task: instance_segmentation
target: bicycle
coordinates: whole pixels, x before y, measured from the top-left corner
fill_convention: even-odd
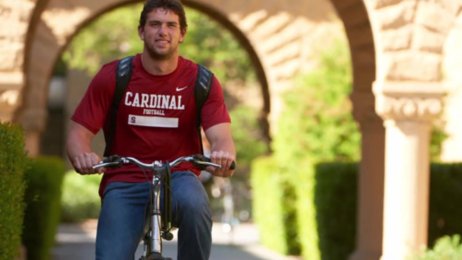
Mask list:
[[[169,241],[173,239],[172,228],[172,221],[170,199],[171,199],[170,188],[170,168],[171,168],[183,162],[189,162],[202,170],[209,166],[221,168],[221,165],[212,163],[210,159],[200,154],[179,157],[171,162],[164,162],[156,160],[151,163],[144,163],[133,157],[123,157],[115,155],[107,157],[97,164],[93,166],[93,170],[108,167],[119,167],[125,164],[133,164],[143,169],[151,170],[153,173],[153,178],[151,184],[150,213],[145,225],[145,233],[143,239],[143,255],[139,260],[171,260],[171,258],[162,256],[162,238]],[[163,188],[163,197],[162,202],[164,207],[161,212],[161,188]],[[230,169],[236,168],[234,161]]]

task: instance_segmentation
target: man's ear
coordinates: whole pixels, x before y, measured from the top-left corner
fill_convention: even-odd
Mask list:
[[[138,29],[138,33],[141,40],[144,40],[144,31],[142,27],[141,27],[139,28]]]
[[[187,31],[185,30],[187,29],[185,29],[181,31],[180,36],[179,42],[182,43],[183,42]]]

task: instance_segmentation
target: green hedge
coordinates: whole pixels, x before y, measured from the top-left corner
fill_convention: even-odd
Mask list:
[[[315,195],[319,199],[315,200],[318,217],[318,230],[320,238],[319,249],[323,259],[346,259],[355,249],[356,212],[357,180],[358,168],[357,164],[347,163],[324,163],[317,165]],[[432,163],[430,169],[430,185],[428,239],[428,244],[431,248],[439,238],[447,235],[462,234],[462,208],[459,204],[462,200],[462,164],[438,164]]]
[[[283,177],[277,165],[271,157],[263,157],[253,161],[252,168],[251,183],[253,195],[253,206],[254,220],[258,227],[260,232],[260,236],[262,244],[282,254],[291,254],[290,243],[291,237],[288,228],[292,225],[288,225],[287,222],[295,222],[289,219],[291,215],[287,206],[296,202],[293,198],[287,198],[286,193],[288,186]]]
[[[27,157],[24,148],[24,139],[22,130],[17,126],[10,124],[0,123],[0,189],[1,193],[0,200],[0,260],[7,260],[14,259],[18,254],[21,243],[21,232],[23,221],[23,215],[24,205],[23,200],[25,186],[24,188],[23,174],[27,164]]]
[[[430,246],[434,245],[435,241],[439,238],[446,235],[462,234],[462,163],[450,164],[432,163],[430,170],[431,174],[430,179],[430,199],[428,245]]]
[[[288,241],[292,243],[296,242],[297,244],[291,246],[296,246],[300,247],[299,251],[305,259],[320,259],[320,253],[318,248],[319,236],[317,232],[318,224],[316,221],[316,209],[314,203],[314,194],[313,190],[315,185],[314,178],[315,171],[312,162],[306,159],[297,162],[297,164],[292,165],[292,169],[289,169],[291,184],[291,188],[295,190],[296,198],[296,221],[293,225],[297,233],[298,241]]]
[[[310,164],[299,165],[298,169],[285,170],[290,173],[291,178],[284,177],[284,171],[269,157],[257,160],[252,169],[252,180],[254,220],[260,232],[262,243],[273,250],[285,254],[289,254],[289,248],[295,248],[301,245],[301,254],[304,259],[342,260],[348,258],[355,248],[357,205],[357,185],[358,163],[320,163],[310,169]],[[432,246],[438,238],[449,235],[462,234],[462,208],[459,203],[462,199],[462,164],[432,164],[430,169],[431,175],[428,235],[429,239],[428,245]],[[289,196],[288,188],[296,191],[297,201],[294,208],[294,199]],[[283,218],[293,210],[297,210],[296,219]],[[293,234],[290,230],[296,230],[297,234]]]
[[[35,259],[40,260],[50,259],[50,254],[55,241],[55,237],[60,220],[61,187],[65,170],[65,164],[62,159],[54,157],[40,157],[32,160],[30,168],[26,171],[25,178],[27,184],[25,200],[26,200],[26,206],[24,222],[23,241],[27,249],[28,260]]]
[[[315,183],[314,192],[314,202],[316,209],[316,219],[318,226],[317,230],[319,237],[319,250],[321,254],[320,259],[327,260],[336,260],[347,259],[349,255],[353,252],[355,246],[357,199],[357,180],[358,164],[354,163],[325,163],[316,165]]]
[[[99,185],[102,175],[86,175],[84,176],[79,174],[74,171],[68,171],[65,175],[63,187],[63,194],[61,202],[62,206],[61,219],[64,222],[79,222],[86,219],[98,217],[101,204],[101,201],[98,193]]]

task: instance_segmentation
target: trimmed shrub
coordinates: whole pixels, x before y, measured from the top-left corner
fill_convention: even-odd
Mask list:
[[[288,229],[291,223],[296,223],[293,219],[293,214],[289,213],[286,206],[290,205],[294,205],[295,200],[287,196],[288,186],[284,180],[283,175],[274,161],[271,157],[261,157],[253,162],[252,167],[251,183],[253,195],[253,206],[254,220],[258,227],[262,244],[282,254],[288,254],[292,253],[289,244],[293,238]]]
[[[292,226],[297,227],[297,237],[298,237],[301,254],[305,259],[320,259],[320,254],[318,246],[319,242],[318,225],[316,221],[316,209],[314,201],[314,189],[316,184],[314,167],[312,162],[307,159],[297,161],[297,164],[293,165],[291,170],[289,171],[292,175],[291,188],[295,190],[296,194],[296,200],[297,220],[296,224],[292,224]]]
[[[0,200],[0,248],[1,250],[0,259],[5,260],[15,259],[18,255],[21,244],[21,234],[23,221],[24,201],[23,203],[24,193],[24,185],[23,176],[27,163],[27,157],[24,148],[24,140],[22,130],[16,125],[0,123],[0,189],[1,193]]]
[[[253,211],[255,221],[259,229],[263,245],[282,254],[297,254],[295,249],[299,245],[304,259],[322,259],[330,260],[347,259],[355,248],[357,205],[357,193],[358,163],[319,163],[312,171],[309,162],[301,162],[297,165],[298,169],[283,170],[272,157],[256,159],[252,169]],[[462,208],[459,204],[462,199],[462,163],[450,164],[432,163],[430,170],[430,186],[428,236],[428,245],[433,245],[438,238],[462,234]],[[293,192],[290,188],[296,191],[297,203],[294,204]],[[290,178],[284,177],[284,173],[290,173]],[[294,220],[292,211],[296,211],[296,217]]]
[[[26,206],[24,222],[23,241],[27,249],[28,260],[36,259],[41,260],[49,259],[52,247],[54,246],[55,236],[60,220],[60,212],[61,190],[62,182],[65,171],[65,165],[62,159],[53,157],[40,157],[32,160],[29,168],[25,174],[25,179],[27,184],[25,200],[26,200]]]
[[[462,209],[461,205],[462,197],[462,163],[451,164],[433,163],[430,169],[430,193],[429,224],[428,243],[431,247],[437,239],[445,235],[462,234]]]
[[[98,193],[99,185],[102,175],[86,175],[84,176],[80,175],[74,171],[68,171],[65,175],[63,189],[63,194],[61,202],[62,206],[62,221],[67,222],[78,222],[86,219],[98,217],[100,208],[100,198]]]
[[[316,184],[314,189],[319,239],[319,249],[322,259],[346,259],[354,251],[355,243],[357,197],[357,181],[358,167],[356,163],[323,163],[316,166]],[[428,226],[428,244],[433,246],[440,237],[462,234],[462,209],[459,204],[462,199],[462,164],[431,164],[430,175],[429,221]],[[422,258],[426,259],[444,259],[442,258]],[[301,232],[305,237],[305,232]]]
[[[355,245],[356,225],[357,197],[357,179],[358,165],[355,163],[321,163],[316,166],[316,175],[315,173],[316,184],[314,188],[314,200],[316,211],[317,232],[319,237],[319,250],[321,254],[320,259],[327,260],[332,260],[347,259],[354,249]]]

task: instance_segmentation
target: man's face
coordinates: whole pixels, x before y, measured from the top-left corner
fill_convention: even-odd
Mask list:
[[[145,49],[153,59],[166,59],[170,58],[178,53],[178,46],[184,40],[185,32],[180,29],[179,17],[173,12],[169,10],[161,8],[157,8],[148,13],[145,25],[139,29],[139,34],[144,43]]]

